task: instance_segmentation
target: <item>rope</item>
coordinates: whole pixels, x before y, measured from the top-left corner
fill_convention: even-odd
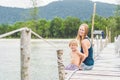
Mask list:
[[[66,79],[66,80],[70,80],[70,78],[80,69],[75,69]]]
[[[38,37],[40,39],[41,39],[50,45],[57,49],[58,49],[58,47],[54,45],[54,44],[49,42],[42,37],[38,35],[38,34],[33,31],[31,31],[31,33]]]
[[[29,28],[25,27],[27,28],[21,28],[7,33],[0,35],[0,39],[1,38],[11,35],[15,33],[23,30],[27,30],[28,32]],[[57,49],[59,48],[57,47],[52,43],[49,42],[40,36],[36,33],[31,30],[32,35],[33,34],[47,43]]]
[[[13,34],[20,31],[27,29],[28,28],[22,28],[15,30],[4,34],[0,35],[0,38],[2,38]]]
[[[94,60],[95,62],[98,58],[99,56],[99,52],[98,55],[97,53],[95,57],[94,55]]]

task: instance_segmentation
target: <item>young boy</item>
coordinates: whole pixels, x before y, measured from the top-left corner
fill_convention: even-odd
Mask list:
[[[71,58],[71,62],[67,67],[66,65],[65,70],[73,70],[80,69],[80,65],[82,62],[82,55],[83,57],[82,52],[81,54],[79,49],[78,51],[78,44],[77,40],[71,40],[69,44],[70,50],[71,48],[71,54],[70,52]]]

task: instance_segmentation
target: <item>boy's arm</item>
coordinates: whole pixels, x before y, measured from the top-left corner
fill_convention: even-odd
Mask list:
[[[81,53],[78,49],[76,52],[79,56],[83,56],[85,54]]]
[[[85,55],[78,50],[77,49],[77,54],[81,57],[80,62],[80,64],[84,61],[86,57],[85,56]]]

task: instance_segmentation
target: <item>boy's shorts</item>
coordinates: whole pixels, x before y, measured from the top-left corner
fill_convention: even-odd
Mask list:
[[[69,64],[69,65],[65,67],[65,70],[78,70],[79,68],[79,67],[73,64]]]

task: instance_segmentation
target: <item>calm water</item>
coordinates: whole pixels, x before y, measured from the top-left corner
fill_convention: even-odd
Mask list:
[[[38,39],[40,40],[32,40],[31,43],[32,43],[31,48],[31,57],[30,72],[30,76],[31,80],[58,80],[58,74],[57,61],[57,57],[56,53],[57,54],[56,50],[61,49],[63,49],[64,53],[63,57],[64,65],[68,64],[69,62],[69,51],[70,51],[68,47],[68,44],[69,40],[47,40],[48,42],[47,44],[45,41]],[[0,80],[20,80],[20,42],[19,38],[18,40],[13,39],[9,40],[4,39],[0,39]],[[48,43],[52,43],[53,44],[48,44]],[[52,46],[55,45],[56,47]]]

